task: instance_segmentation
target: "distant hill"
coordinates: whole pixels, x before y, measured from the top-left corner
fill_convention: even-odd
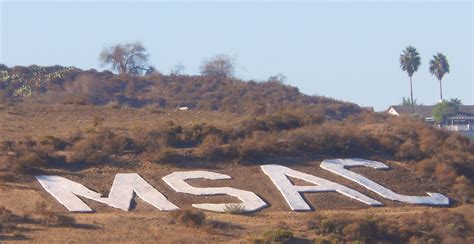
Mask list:
[[[293,109],[297,107],[318,110],[330,118],[341,119],[350,114],[360,113],[361,108],[355,104],[343,102],[320,96],[309,96],[301,93],[297,88],[273,81],[262,82],[246,81],[235,79],[218,79],[202,76],[190,76],[186,75],[170,76],[159,74],[144,76],[117,75],[108,71],[100,72],[93,70],[84,71],[73,67],[64,67],[60,66],[42,67],[33,65],[26,67],[18,66],[11,68],[4,66],[0,68],[0,97],[7,99],[27,99],[32,98],[41,103],[85,104],[104,105],[111,103],[133,107],[142,107],[148,105],[155,105],[162,108],[174,108],[185,106],[194,109],[231,112],[241,114],[266,114],[285,109]]]

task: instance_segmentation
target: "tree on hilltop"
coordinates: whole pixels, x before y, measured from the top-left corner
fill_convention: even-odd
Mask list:
[[[136,43],[119,44],[106,48],[101,52],[99,56],[99,60],[102,66],[111,65],[112,69],[113,70],[117,71],[121,74],[130,74],[135,75],[146,74],[155,71],[153,67],[148,64],[149,54],[140,42],[134,42]]]
[[[413,93],[412,78],[413,74],[417,71],[421,63],[421,59],[417,50],[412,46],[407,46],[403,52],[400,56],[400,66],[404,72],[405,71],[406,71],[410,79],[410,90],[411,100],[412,114],[414,114],[414,106]]]
[[[234,76],[235,68],[235,59],[227,55],[218,55],[208,60],[204,60],[200,68],[201,72],[201,75],[216,78],[218,79],[231,78]]]
[[[411,106],[412,104],[412,103],[409,97],[402,97],[402,103],[401,101],[400,105],[405,106]],[[417,99],[413,99],[415,100],[413,102],[415,106],[416,106],[420,105],[417,103]]]
[[[439,81],[440,87],[440,98],[441,102],[443,100],[442,91],[442,79],[445,74],[450,72],[449,64],[447,60],[446,56],[441,53],[437,53],[439,54],[433,56],[433,58],[430,62],[429,65],[429,69],[430,73],[436,77]]]
[[[459,107],[461,103],[459,99],[451,99],[451,101],[449,101],[443,100],[436,105],[432,112],[433,119],[438,123],[441,123],[448,117],[456,115],[459,111]]]

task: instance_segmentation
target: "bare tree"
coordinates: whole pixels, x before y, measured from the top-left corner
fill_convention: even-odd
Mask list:
[[[182,75],[185,69],[184,65],[181,63],[179,63],[177,64],[170,69],[170,76],[175,76]]]
[[[140,42],[134,42],[136,43],[118,44],[105,49],[100,53],[99,58],[102,66],[111,65],[112,69],[117,71],[121,74],[126,74],[139,75],[155,69],[148,64],[149,54]]]
[[[230,78],[234,76],[235,68],[235,59],[227,55],[218,55],[208,60],[204,60],[200,68],[201,72],[202,75],[221,79],[226,78]]]
[[[286,82],[287,78],[284,74],[280,73],[276,74],[278,75],[270,76],[267,81],[269,82],[273,82],[283,84]]]

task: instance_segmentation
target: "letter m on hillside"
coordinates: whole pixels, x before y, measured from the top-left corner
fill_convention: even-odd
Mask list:
[[[92,212],[93,210],[78,197],[81,197],[103,203],[113,207],[121,209],[125,211],[129,211],[131,205],[131,201],[135,194],[141,199],[159,209],[166,211],[180,209],[175,205],[166,199],[166,197],[149,184],[141,177],[135,173],[128,173],[126,174],[116,174],[115,178],[108,197],[102,197],[100,193],[93,191],[78,183],[59,176],[47,175],[36,176],[36,178],[43,188],[70,211],[85,212]]]

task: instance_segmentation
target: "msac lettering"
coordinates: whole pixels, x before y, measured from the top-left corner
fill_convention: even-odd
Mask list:
[[[179,208],[136,173],[118,173],[115,177],[108,197],[104,197],[99,193],[91,190],[83,185],[60,176],[50,175],[40,175],[36,177],[41,186],[59,202],[70,211],[81,212],[92,212],[93,210],[78,197],[81,197],[100,202],[129,212],[135,194],[144,201],[162,211],[178,210]],[[260,165],[260,169],[266,174],[281,194],[291,210],[296,211],[308,211],[312,209],[301,195],[302,193],[337,192],[347,197],[371,206],[382,206],[382,203],[360,192],[335,182],[309,174],[304,173],[281,165],[274,164]],[[174,172],[163,177],[163,181],[176,192],[202,196],[227,195],[238,198],[241,203],[213,203],[191,204],[196,208],[218,212],[224,212],[231,206],[236,206],[244,212],[255,212],[267,207],[267,203],[254,192],[228,187],[194,187],[185,181],[195,179],[221,180],[232,179],[229,175],[200,170],[198,171],[186,171]],[[399,194],[359,174],[348,170],[353,167],[368,167],[379,170],[388,170],[388,166],[380,162],[360,159],[327,159],[320,164],[321,168],[343,177],[354,182],[386,199],[412,204],[435,205],[442,206],[449,205],[449,198],[441,194],[428,192],[426,196],[411,196]],[[293,184],[288,177],[292,177],[310,183],[303,186]]]

